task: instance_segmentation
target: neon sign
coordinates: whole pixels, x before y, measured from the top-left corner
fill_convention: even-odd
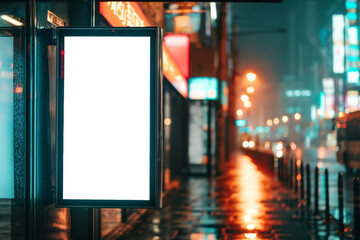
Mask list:
[[[113,1],[109,1],[107,2],[99,2],[99,10],[100,14],[104,16],[111,26],[116,27],[124,27],[128,26],[133,27],[148,26],[152,26],[148,20],[137,2]],[[186,79],[172,58],[166,46],[163,46],[163,74],[180,93],[183,97],[187,98],[188,92],[188,85]]]

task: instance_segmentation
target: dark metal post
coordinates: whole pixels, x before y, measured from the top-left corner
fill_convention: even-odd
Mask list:
[[[343,174],[341,171],[338,175],[338,197],[339,215],[339,231],[340,233],[344,232],[343,215],[344,200],[343,199]]]
[[[301,203],[304,199],[304,171],[303,162],[301,162],[300,171],[301,178],[300,181],[300,197]]]
[[[307,206],[309,210],[311,206],[311,190],[310,175],[310,167],[308,163],[306,166],[307,187],[306,194],[307,192]]]
[[[121,208],[121,222],[123,223],[127,222],[128,212],[127,214],[127,209],[123,208]]]
[[[278,180],[281,181],[281,158],[278,158]]]
[[[314,203],[315,205],[315,210],[314,208],[315,215],[318,215],[319,213],[319,184],[319,171],[318,167],[315,167],[315,190],[314,188],[315,194],[315,201],[314,199],[315,203]]]
[[[354,195],[353,193],[354,209],[354,234],[355,240],[360,240],[360,202],[359,183],[359,177],[357,177],[353,179],[353,187]]]
[[[289,184],[290,189],[294,188],[293,187],[293,159],[290,159],[290,165]]]
[[[297,177],[298,175],[298,170],[297,161],[295,158],[294,169],[294,177],[295,191],[297,194],[298,190],[298,181]]]
[[[329,190],[328,173],[328,169],[325,169],[325,176],[324,174],[325,180],[325,202],[326,206],[325,213],[326,217],[326,221],[328,224],[330,220],[329,205]]]

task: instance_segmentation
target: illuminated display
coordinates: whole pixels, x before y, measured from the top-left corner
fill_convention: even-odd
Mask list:
[[[346,96],[346,111],[349,112],[354,112],[359,110],[359,92],[355,90],[348,90]]]
[[[297,89],[295,90],[286,90],[285,92],[285,96],[288,97],[310,97],[312,94],[311,90],[303,89],[299,90],[301,89]]]
[[[335,117],[335,86],[334,79],[332,78],[325,78],[323,79],[322,79],[324,94],[324,110],[325,110],[324,114],[324,118],[326,119],[330,119]]]
[[[99,2],[99,11],[109,23],[112,27],[123,27],[130,26],[134,27],[141,26],[152,26],[148,20],[141,9],[137,2],[115,1],[110,1],[106,2]],[[183,97],[188,98],[188,87],[187,82],[185,78],[180,70],[172,58],[166,46],[163,46],[163,73],[166,78],[180,93]]]
[[[344,16],[340,14],[337,14],[332,16],[333,31],[332,35],[333,39],[333,72],[336,73],[344,73],[345,69],[344,62],[345,53],[344,42],[344,26],[345,28]]]
[[[0,199],[10,199],[14,198],[14,109],[14,90],[12,65],[14,53],[13,51],[14,47],[14,41],[13,37],[0,36],[0,46],[3,48],[0,52]]]
[[[189,67],[190,45],[190,39],[189,35],[183,34],[167,34],[164,38],[164,44],[174,60],[181,71],[184,77],[187,79],[189,78]]]
[[[189,98],[195,100],[216,100],[218,97],[218,81],[216,78],[206,77],[195,77],[189,79]]]
[[[241,127],[247,126],[246,125],[246,120],[242,119],[238,119],[237,121],[236,119],[236,126]]]
[[[155,207],[160,203],[156,201],[158,189],[159,162],[162,154],[157,150],[161,140],[159,135],[160,108],[162,92],[161,88],[160,47],[161,39],[160,28],[147,28],[127,29],[123,28],[93,29],[59,29],[58,56],[59,67],[58,78],[58,115],[59,119],[58,132],[58,146],[59,152],[57,188],[57,205],[62,206],[95,206],[118,207],[140,207],[144,208]]]
[[[345,0],[346,12],[346,19],[345,23],[346,31],[346,56],[347,54],[346,63],[346,74],[347,82],[351,84],[355,84],[359,83],[359,70],[358,66],[359,52],[358,43],[359,45],[359,35],[358,37],[359,32],[357,16],[357,0]]]

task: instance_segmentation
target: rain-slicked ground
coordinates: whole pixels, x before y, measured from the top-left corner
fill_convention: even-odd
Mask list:
[[[182,183],[180,188],[171,201],[160,210],[151,210],[149,215],[131,235],[125,239],[140,239],[144,240],[175,239],[211,240],[228,239],[271,239],[302,240],[311,239],[308,234],[308,230],[304,224],[283,201],[291,196],[291,192],[281,187],[271,174],[264,174],[246,155],[238,155],[229,162],[227,173],[217,177],[191,177]]]
[[[314,206],[314,188],[315,167],[319,167],[319,210],[325,210],[325,192],[324,175],[325,169],[328,169],[329,175],[329,196],[330,214],[337,219],[339,218],[338,189],[338,176],[339,172],[343,173],[344,216],[344,223],[354,228],[353,187],[353,177],[360,176],[360,172],[357,173],[346,171],[344,165],[337,163],[335,150],[323,147],[318,148],[298,149],[290,153],[288,157],[295,159],[302,160],[304,165],[304,170],[307,164],[309,164],[311,172],[311,191],[312,199],[311,197],[312,206]],[[300,161],[296,162],[299,166]]]

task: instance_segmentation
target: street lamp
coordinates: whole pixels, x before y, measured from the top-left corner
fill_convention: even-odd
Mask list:
[[[301,114],[299,113],[295,113],[294,116],[295,120],[300,120],[301,118]]]
[[[242,95],[241,96],[241,101],[246,102],[249,100],[249,96],[245,94],[244,94]]]
[[[251,102],[250,101],[246,101],[244,104],[245,109],[246,108],[250,108],[251,106]]]
[[[274,118],[273,123],[276,125],[278,125],[280,121],[279,118]]]
[[[255,92],[255,88],[252,86],[251,86],[247,88],[246,91],[248,94],[251,94]]]
[[[282,120],[284,123],[288,122],[289,119],[285,114],[282,118]]]
[[[251,82],[255,80],[256,78],[256,74],[249,72],[251,73],[247,73],[246,78]]]
[[[242,117],[243,115],[243,110],[242,109],[238,109],[236,113],[238,117]]]

